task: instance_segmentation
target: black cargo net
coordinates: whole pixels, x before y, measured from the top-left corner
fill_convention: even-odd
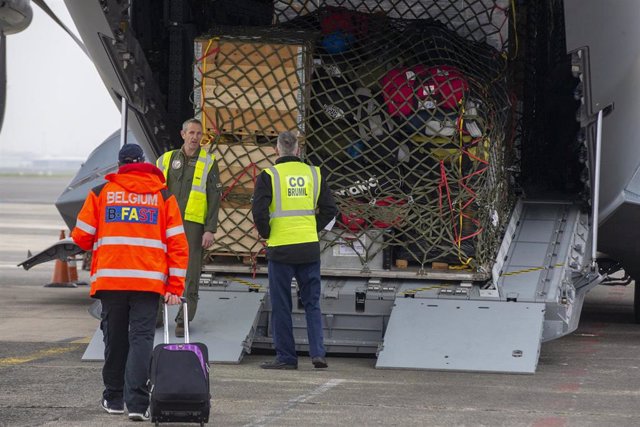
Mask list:
[[[427,269],[435,261],[448,263],[450,268],[465,268],[487,272],[491,268],[511,206],[507,163],[513,135],[512,106],[507,88],[507,59],[510,9],[508,1],[474,1],[336,2],[276,1],[274,26],[267,28],[218,28],[196,41],[196,53],[194,104],[208,131],[209,139],[220,163],[224,200],[218,238],[227,242],[211,249],[215,253],[260,254],[263,246],[250,224],[250,197],[257,172],[275,161],[274,141],[279,131],[297,130],[307,162],[320,166],[335,196],[340,212],[334,229],[324,235],[323,249],[335,251],[335,244],[349,245],[365,267],[382,252],[400,268],[408,264]]]

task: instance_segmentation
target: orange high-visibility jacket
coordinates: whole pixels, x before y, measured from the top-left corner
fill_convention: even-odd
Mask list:
[[[85,250],[93,250],[91,269],[91,296],[100,291],[149,291],[163,295],[167,292],[180,296],[183,292],[188,261],[188,245],[177,201],[168,191],[161,170],[149,163],[134,163],[121,166],[117,174],[110,174],[105,177],[108,182],[93,189],[89,194],[79,214],[71,236],[75,243]]]

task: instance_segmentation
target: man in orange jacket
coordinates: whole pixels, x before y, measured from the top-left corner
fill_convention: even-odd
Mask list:
[[[188,246],[177,201],[167,190],[163,174],[156,166],[145,162],[142,150],[137,144],[125,144],[119,153],[119,171],[106,176],[107,182],[91,190],[78,216],[76,226],[70,236],[83,250],[93,250],[91,269],[91,296],[100,299],[102,304],[101,323],[105,346],[105,361],[102,373],[105,388],[101,405],[109,414],[123,414],[125,402],[131,420],[143,421],[148,419],[149,392],[147,386],[148,372],[153,346],[159,294],[167,304],[178,304],[183,293],[188,259]]]

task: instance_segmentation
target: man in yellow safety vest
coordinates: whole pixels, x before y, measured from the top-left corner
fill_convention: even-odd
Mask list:
[[[169,192],[176,197],[183,218],[185,231],[189,246],[189,261],[186,279],[185,295],[189,306],[189,321],[193,320],[197,309],[199,282],[202,264],[202,250],[211,246],[216,232],[220,199],[220,188],[218,166],[214,155],[202,148],[200,144],[203,133],[202,123],[197,119],[193,118],[183,122],[181,135],[184,142],[181,148],[177,150],[168,151],[158,158],[156,164],[162,171],[166,179]],[[181,308],[176,318],[176,336],[180,337],[184,336],[184,321]]]
[[[297,369],[298,363],[293,334],[291,282],[295,276],[299,288],[298,292],[305,310],[310,357],[315,368],[327,368],[323,340],[322,316],[320,306],[321,283],[320,268],[320,248],[318,232],[333,220],[337,212],[336,205],[328,185],[322,177],[319,168],[303,163],[299,157],[300,151],[296,136],[291,132],[283,132],[278,136],[276,150],[279,157],[274,166],[265,170],[258,176],[252,201],[252,211],[256,227],[260,235],[267,240],[269,292],[272,309],[271,324],[276,355],[275,360],[260,365],[265,369]]]

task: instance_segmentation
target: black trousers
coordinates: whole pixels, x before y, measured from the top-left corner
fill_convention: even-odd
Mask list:
[[[110,402],[124,402],[129,412],[144,413],[149,404],[149,393],[147,384],[149,367],[154,344],[155,326],[158,307],[158,294],[151,292],[129,291],[100,291],[97,296],[102,302],[101,327],[105,348],[105,360],[102,373],[105,389],[102,396]]]

